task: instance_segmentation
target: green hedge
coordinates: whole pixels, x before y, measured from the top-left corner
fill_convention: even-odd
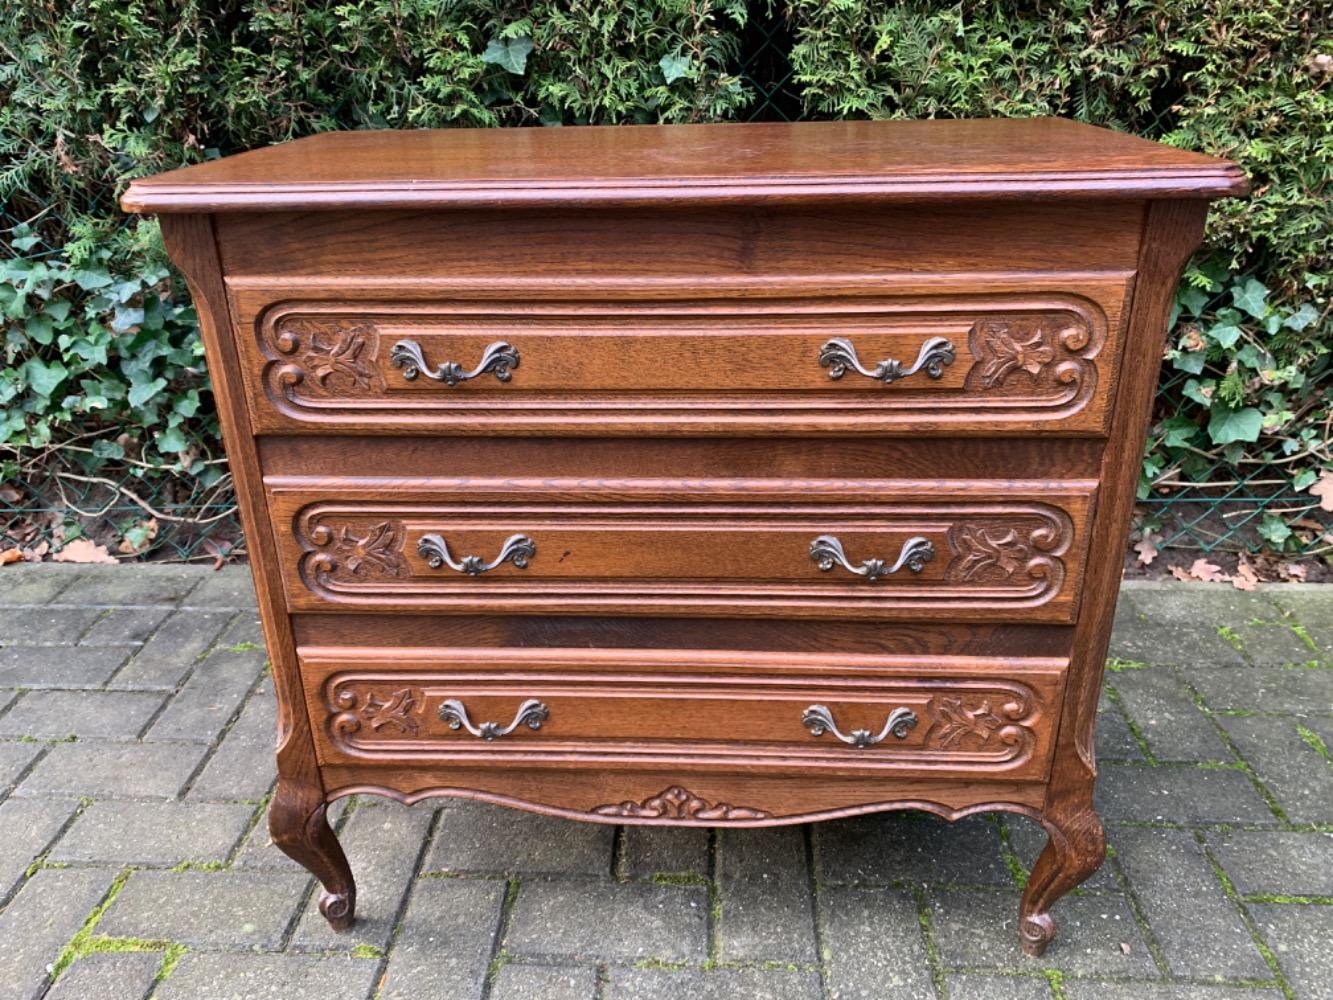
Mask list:
[[[225,474],[191,309],[165,263],[152,220],[125,222],[114,201],[129,177],[327,129],[707,121],[787,114],[810,117],[905,117],[1057,114],[1123,129],[1241,161],[1254,183],[1255,197],[1217,205],[1207,241],[1184,286],[1143,486],[1230,475],[1273,463],[1294,490],[1307,489],[1329,467],[1332,214],[1333,112],[1333,10],[1328,3],[1242,0],[934,4],[799,0],[780,5],[664,0],[628,4],[417,0],[350,0],[342,3],[170,0],[71,0],[58,4],[0,0],[0,237],[11,250],[0,271],[7,365],[0,375],[0,478],[32,480],[53,463],[68,477],[142,480],[141,491],[206,487]],[[792,75],[775,105],[758,94],[746,62],[766,35],[774,37],[767,57],[790,64]],[[1270,519],[1264,534],[1278,547],[1310,544],[1295,517]]]

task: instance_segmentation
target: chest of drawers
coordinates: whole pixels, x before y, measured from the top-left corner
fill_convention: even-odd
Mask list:
[[[1055,933],[1049,907],[1101,864],[1105,841],[1092,804],[1094,711],[1174,281],[1200,238],[1208,199],[1245,190],[1232,164],[1060,120],[653,127],[323,135],[134,182],[124,207],[160,213],[166,243],[194,293],[237,491],[280,705],[273,840],[322,881],[322,912],[338,928],[353,921],[354,880],[324,811],[340,795],[467,796],[580,820],[621,824],[766,825],[912,807],[951,818],[1003,809],[1040,820],[1050,835],[1021,901],[1021,942],[1038,954]]]

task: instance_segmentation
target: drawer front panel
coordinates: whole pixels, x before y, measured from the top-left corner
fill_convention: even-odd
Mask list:
[[[779,665],[771,653],[746,657],[712,652],[420,649],[335,649],[314,647],[300,650],[308,702],[324,762],[357,760],[405,765],[425,760],[463,764],[687,764],[690,768],[732,766],[986,776],[1038,780],[1046,775],[1067,661],[1055,659],[993,660],[783,656]]]
[[[271,505],[292,607],[299,610],[370,609],[498,613],[768,615],[1006,620],[1070,623],[1074,620],[1094,487],[1087,483],[1062,483],[1040,489],[1009,483],[920,484],[823,482],[768,484],[751,482],[590,484],[560,481],[489,483],[364,481],[356,490],[270,479]]]
[[[877,296],[655,302],[623,298],[624,291],[606,291],[602,300],[501,300],[359,297],[370,289],[272,301],[256,290],[233,291],[256,426],[265,432],[338,428],[386,432],[552,434],[902,431],[977,434],[1037,427],[1068,434],[1105,435],[1127,280],[1121,275],[1052,283],[1055,288],[977,292],[979,281],[953,293]]]

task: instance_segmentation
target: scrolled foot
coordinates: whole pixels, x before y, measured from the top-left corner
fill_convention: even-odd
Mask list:
[[[319,904],[320,911],[333,929],[338,932],[349,930],[354,922],[355,898],[355,890],[353,886],[348,893],[332,893],[326,890],[321,893]]]
[[[1040,957],[1056,934],[1055,920],[1047,912],[1026,915],[1020,919],[1020,937],[1021,945],[1025,953],[1033,957]]]

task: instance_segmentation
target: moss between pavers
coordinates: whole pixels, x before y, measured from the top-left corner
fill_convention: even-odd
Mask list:
[[[1327,761],[1333,764],[1333,754],[1318,734],[1298,722],[1295,727],[1302,740],[1306,743]]]
[[[1105,667],[1108,671],[1116,673],[1128,670],[1132,670],[1147,669],[1150,665],[1146,662],[1113,657],[1106,659]]]
[[[1244,652],[1244,645],[1239,635],[1232,627],[1223,625],[1224,626],[1218,626],[1216,630],[1218,635],[1238,652]]]
[[[121,891],[132,872],[133,868],[124,868],[116,875],[104,899],[90,913],[84,924],[64,947],[52,967],[51,976],[53,983],[73,961],[85,953],[94,929],[112,903]]]

